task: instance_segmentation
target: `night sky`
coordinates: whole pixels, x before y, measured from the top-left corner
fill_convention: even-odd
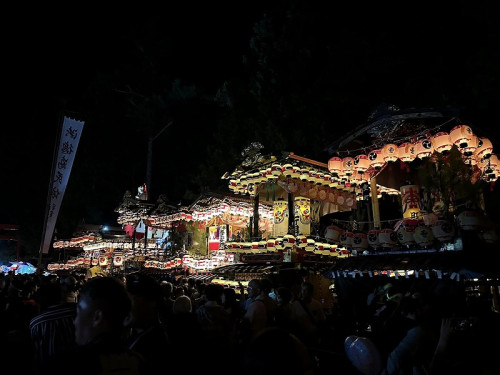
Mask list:
[[[211,152],[222,152],[219,132],[215,131],[219,112],[206,107],[207,98],[213,98],[224,83],[245,81],[244,61],[252,56],[250,38],[255,35],[253,27],[267,12],[286,20],[286,10],[294,3],[307,20],[296,31],[300,40],[296,52],[303,55],[305,43],[311,43],[316,51],[335,57],[329,70],[320,63],[321,53],[311,56],[307,69],[324,69],[323,85],[315,88],[323,97],[332,96],[332,106],[311,110],[318,118],[318,127],[300,130],[317,133],[315,139],[322,140],[306,147],[302,142],[284,143],[287,150],[327,162],[328,156],[321,151],[339,136],[364,122],[375,108],[384,102],[403,107],[457,106],[471,126],[484,134],[499,134],[500,32],[494,12],[477,4],[462,2],[439,8],[421,3],[413,9],[371,4],[362,10],[352,4],[337,10],[319,2],[291,1],[263,2],[247,1],[187,2],[163,5],[161,9],[139,7],[115,10],[81,9],[32,9],[28,12],[18,9],[6,15],[13,26],[2,25],[3,85],[3,122],[0,139],[2,162],[0,205],[0,223],[22,225],[26,249],[34,249],[40,241],[56,134],[64,114],[72,114],[86,121],[62,208],[65,217],[74,216],[91,224],[116,225],[114,211],[127,189],[133,192],[145,181],[147,134],[156,134],[169,120],[169,116],[157,116],[150,130],[139,129],[127,113],[124,96],[130,99],[144,88],[163,84],[168,91],[178,82],[185,92],[196,86],[198,101],[172,110],[174,122],[155,142],[154,154],[153,189],[155,196],[164,192],[172,202],[184,201],[183,191],[189,189],[196,195],[196,186],[182,186],[193,166]],[[264,143],[273,135],[273,128],[266,133],[254,136]],[[295,77],[291,75],[288,80],[290,91],[294,90]],[[155,72],[164,79],[147,81],[154,75],[143,71]],[[233,129],[227,141],[241,133],[241,129]],[[291,54],[289,59],[275,60],[284,65],[295,59]],[[290,132],[299,132],[296,126]]]

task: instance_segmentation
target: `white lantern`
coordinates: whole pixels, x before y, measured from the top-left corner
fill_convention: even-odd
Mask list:
[[[361,155],[357,155],[354,159],[354,169],[361,173],[364,173],[370,166],[370,160],[369,160],[367,155],[363,154],[359,154]]]
[[[454,237],[455,233],[455,229],[453,224],[447,220],[437,220],[431,228],[432,228],[432,232],[435,238],[442,242],[446,242],[451,241]]]
[[[420,139],[416,144],[416,156],[421,159],[427,158],[431,156],[434,150],[434,148],[431,139],[427,138]]]
[[[398,146],[394,144],[390,143],[385,145],[382,149],[382,157],[385,162],[397,161],[398,159]]]
[[[465,125],[458,125],[451,129],[450,134],[450,138],[454,145],[456,145],[459,149],[467,146],[470,141],[472,140],[472,136],[473,134],[472,130],[469,126]]]
[[[450,137],[449,133],[445,132],[441,132],[434,134],[431,138],[434,146],[434,150],[440,153],[446,152],[450,150],[452,148],[453,144]]]
[[[477,160],[480,159],[488,159],[491,155],[493,151],[493,147],[491,142],[488,138],[482,137],[478,137],[478,144],[476,149],[473,155]]]
[[[460,147],[459,150],[462,154],[468,157],[473,155],[478,146],[478,137],[473,134],[470,140],[467,145],[468,146],[462,147]]]
[[[352,174],[354,169],[354,158],[352,157],[344,157],[342,160],[342,164],[343,170],[347,176],[353,175]]]
[[[428,247],[432,245],[435,239],[433,234],[431,228],[426,225],[420,225],[415,228],[414,235],[414,239],[417,245],[424,247]]]
[[[398,157],[401,161],[406,162],[412,162],[416,157],[416,148],[415,144],[408,142],[404,142],[398,146]]]
[[[338,174],[342,169],[342,158],[338,157],[333,157],[329,159],[328,164],[328,169],[331,173]]]
[[[415,244],[414,235],[414,231],[415,227],[410,225],[402,225],[397,229],[396,233],[399,243],[406,246],[414,245]]]
[[[382,247],[387,249],[388,248],[392,248],[397,245],[397,238],[396,234],[394,230],[390,228],[387,228],[380,230],[378,235],[379,237],[379,242]]]
[[[379,246],[379,237],[378,239],[379,233],[380,231],[377,229],[372,229],[368,231],[367,236],[367,240],[369,244],[373,249],[377,249]]]
[[[352,248],[356,250],[364,250],[368,248],[368,245],[367,234],[362,232],[356,232],[358,233],[354,233],[352,244]]]
[[[374,168],[375,169],[379,169],[386,163],[383,159],[382,150],[380,149],[375,149],[377,150],[372,150],[368,155],[368,156],[370,163],[370,167]]]

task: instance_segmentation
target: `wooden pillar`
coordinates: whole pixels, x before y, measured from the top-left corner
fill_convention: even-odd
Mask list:
[[[258,213],[260,201],[259,200],[259,188],[258,184],[256,184],[255,189],[255,193],[253,211],[253,235],[251,232],[250,236],[255,238],[258,237],[259,233],[259,211]]]
[[[371,198],[374,227],[380,229],[381,227],[379,208],[377,193],[377,188],[376,179],[374,176],[370,181]]]

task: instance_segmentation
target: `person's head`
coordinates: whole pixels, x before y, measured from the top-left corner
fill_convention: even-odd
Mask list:
[[[301,286],[301,298],[306,301],[310,301],[313,297],[314,290],[314,286],[311,282],[305,281],[304,281]]]
[[[261,279],[261,285],[262,291],[265,295],[269,295],[273,290],[273,285],[272,281],[268,278],[265,278]]]
[[[46,283],[42,284],[39,290],[39,302],[41,310],[47,309],[48,307],[60,304],[63,300],[63,291],[62,287],[60,283]]]
[[[123,332],[125,319],[129,316],[132,304],[131,300],[124,285],[119,279],[112,277],[96,277],[88,280],[80,292],[76,316],[74,321],[75,327],[75,342],[79,345],[84,345],[102,334],[111,334],[117,337],[121,336]]]
[[[181,286],[175,286],[173,292],[173,296],[172,296],[174,300],[178,297],[182,295],[185,295],[185,289]]]
[[[163,297],[165,298],[169,298],[172,296],[174,287],[172,283],[168,281],[163,280],[160,284],[160,285],[162,289]]]
[[[231,306],[235,304],[237,300],[236,293],[236,292],[233,288],[225,287],[223,290],[222,300],[222,304],[226,306]]]
[[[253,279],[249,281],[247,288],[248,298],[255,298],[261,294],[262,288],[261,280],[259,279]]]
[[[282,286],[277,289],[277,300],[279,304],[286,304],[291,302],[292,298],[292,293],[290,289],[286,287]]]
[[[191,300],[188,296],[184,295],[177,297],[173,304],[173,314],[191,313],[192,311],[192,305]]]
[[[144,274],[137,274],[127,278],[126,288],[132,300],[132,322],[134,326],[144,328],[149,326],[158,320],[160,306],[163,300],[162,289],[159,283],[151,276]]]
[[[219,284],[213,283],[211,283],[206,286],[205,290],[205,294],[208,301],[215,301],[219,303],[221,303],[222,296],[223,292],[223,286]]]

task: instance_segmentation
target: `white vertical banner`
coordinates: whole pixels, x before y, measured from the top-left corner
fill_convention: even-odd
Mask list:
[[[60,208],[72,167],[83,128],[85,122],[65,117],[64,118],[58,142],[58,143],[50,181],[47,201],[47,205],[44,234],[42,241],[41,253],[47,254],[49,250],[52,237]]]

